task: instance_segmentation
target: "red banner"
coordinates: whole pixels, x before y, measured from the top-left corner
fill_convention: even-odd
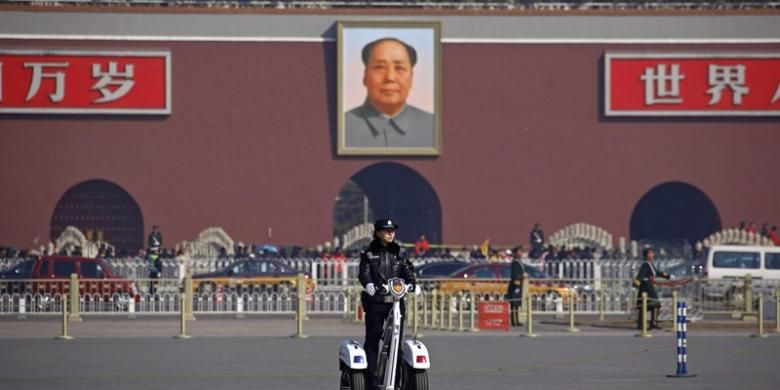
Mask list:
[[[14,50],[0,50],[0,113],[107,114],[171,114],[170,52],[123,52],[54,50],[48,51]]]
[[[509,302],[480,302],[478,307],[479,329],[498,329],[508,331],[510,327],[509,320]]]
[[[745,52],[741,53],[606,53],[605,58],[605,115],[612,116],[704,116],[710,115],[729,116],[780,116],[780,53],[765,53]]]

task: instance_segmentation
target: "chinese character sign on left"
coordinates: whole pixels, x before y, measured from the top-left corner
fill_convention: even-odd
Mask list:
[[[171,91],[170,52],[112,52],[55,50],[48,51],[9,50],[0,52],[0,113],[63,113],[128,114],[171,114]]]

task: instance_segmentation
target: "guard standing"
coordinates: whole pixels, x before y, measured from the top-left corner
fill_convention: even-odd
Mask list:
[[[655,277],[662,277],[667,279],[671,276],[667,273],[656,269],[652,262],[654,258],[654,253],[652,248],[644,248],[643,255],[644,260],[636,276],[633,281],[634,286],[638,288],[637,303],[638,316],[637,321],[637,328],[642,330],[642,321],[643,317],[642,308],[642,301],[641,297],[643,292],[647,292],[647,298],[648,302],[647,307],[651,312],[649,329],[655,329],[659,328],[657,322],[658,312],[660,308],[660,304],[657,293],[654,286],[655,282]]]
[[[367,358],[368,371],[366,375],[367,388],[373,390],[379,385],[377,375],[377,365],[380,338],[384,328],[384,322],[392,308],[392,298],[383,287],[389,279],[396,277],[401,278],[411,286],[409,291],[415,291],[416,280],[413,270],[413,266],[409,259],[407,251],[395,241],[395,232],[398,227],[391,219],[380,219],[374,223],[374,238],[365,250],[361,252],[358,278],[364,289],[361,295],[361,301],[365,314],[365,341],[364,345]],[[403,339],[403,324],[405,316],[405,303],[401,301],[401,339]]]
[[[521,305],[523,296],[523,284],[525,280],[525,269],[522,262],[523,252],[523,247],[521,246],[515,248],[513,252],[514,256],[511,262],[511,274],[508,286],[507,297],[510,303],[511,308],[510,313],[511,326],[520,326],[519,315],[519,309]]]

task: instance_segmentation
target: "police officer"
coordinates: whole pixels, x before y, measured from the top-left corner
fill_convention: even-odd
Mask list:
[[[525,278],[525,270],[522,262],[523,252],[523,247],[521,246],[515,248],[513,252],[514,256],[511,262],[511,271],[510,280],[508,285],[507,298],[509,300],[511,309],[510,313],[511,325],[514,326],[520,326],[518,314],[519,308],[521,306],[523,294],[523,285]]]
[[[651,311],[651,316],[649,329],[654,329],[659,328],[657,322],[657,317],[660,306],[657,293],[654,286],[655,281],[655,277],[662,277],[670,280],[670,274],[656,269],[652,262],[654,258],[654,253],[652,248],[644,248],[643,255],[644,260],[636,276],[633,281],[634,286],[638,288],[637,303],[638,316],[637,321],[637,328],[642,330],[642,322],[643,318],[642,307],[642,293],[647,292],[647,308]]]
[[[380,338],[384,327],[384,322],[392,308],[392,299],[383,287],[389,279],[396,277],[402,278],[406,283],[415,286],[416,280],[407,251],[395,241],[395,234],[398,227],[391,219],[378,219],[374,225],[374,238],[366,249],[362,251],[359,267],[359,280],[364,289],[361,295],[361,300],[365,315],[365,326],[366,332],[364,345],[367,357],[368,369],[366,377],[369,389],[373,390],[379,385],[377,375],[377,364]],[[401,302],[401,339],[403,335],[403,325],[405,309],[404,302]]]

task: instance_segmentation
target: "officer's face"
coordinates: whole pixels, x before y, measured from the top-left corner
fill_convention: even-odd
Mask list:
[[[363,83],[367,90],[368,99],[374,108],[387,115],[394,115],[402,109],[406,101],[412,85],[413,71],[408,52],[404,46],[398,42],[392,41],[383,41],[374,46],[369,57],[364,73]]]
[[[395,230],[393,229],[383,229],[378,232],[379,237],[384,243],[388,244],[393,242],[395,238]]]
[[[647,261],[653,261],[654,257],[654,253],[653,251],[649,251],[646,256]]]

